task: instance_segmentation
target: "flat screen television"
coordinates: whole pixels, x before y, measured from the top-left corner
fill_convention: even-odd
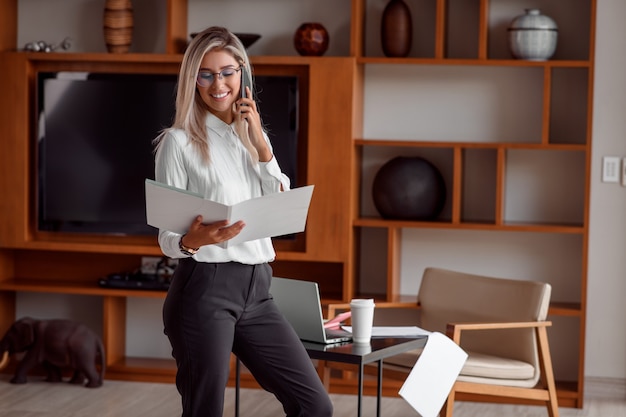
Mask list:
[[[38,169],[37,184],[37,222],[39,231],[117,235],[154,235],[158,230],[146,224],[144,182],[146,178],[154,178],[154,158],[152,141],[162,129],[170,125],[173,119],[177,76],[164,74],[55,72],[38,74],[37,95],[36,164]],[[289,75],[262,75],[255,78],[263,121],[268,127],[275,154],[284,171],[296,185],[298,174],[298,77]]]

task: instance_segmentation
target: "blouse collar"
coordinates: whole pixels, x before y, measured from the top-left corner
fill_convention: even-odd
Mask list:
[[[213,114],[209,112],[208,113],[206,121],[207,127],[216,133],[221,137],[223,137],[232,132],[233,133],[235,132],[234,128],[234,124],[228,124],[223,121]]]

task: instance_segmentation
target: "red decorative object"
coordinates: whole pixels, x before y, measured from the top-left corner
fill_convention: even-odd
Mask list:
[[[328,48],[329,44],[329,36],[327,30],[319,23],[303,23],[296,31],[294,37],[294,44],[295,48],[300,55],[307,56],[322,56]]]
[[[390,0],[383,12],[381,26],[381,41],[384,54],[389,57],[406,57],[410,52],[412,41],[412,19],[410,10],[403,0]]]

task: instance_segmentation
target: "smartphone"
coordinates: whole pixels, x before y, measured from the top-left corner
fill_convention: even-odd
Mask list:
[[[252,86],[250,82],[250,79],[248,75],[248,72],[245,66],[242,65],[241,72],[241,86],[240,97],[242,98],[246,98],[247,96],[246,90],[246,86],[250,88],[251,92],[252,90]]]

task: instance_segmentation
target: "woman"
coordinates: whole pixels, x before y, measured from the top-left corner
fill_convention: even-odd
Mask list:
[[[180,258],[163,309],[165,332],[170,340],[177,365],[176,385],[182,397],[183,417],[222,416],[225,389],[229,374],[229,358],[232,351],[252,373],[261,386],[278,398],[288,416],[332,416],[332,405],[306,351],[291,327],[278,310],[269,293],[272,270],[268,262],[274,261],[275,253],[270,238],[246,242],[224,249],[216,245],[237,235],[245,225],[240,220],[230,226],[226,220],[206,225],[199,216],[183,236],[163,229],[159,233],[159,244],[164,254],[172,258]],[[238,38],[224,28],[212,27],[195,36],[185,53],[179,74],[175,122],[156,141],[156,181],[199,193],[209,199],[228,204],[288,189],[289,181],[280,169],[262,125],[252,91],[248,88],[246,98],[241,98],[241,75],[251,77],[250,64],[244,48]]]

